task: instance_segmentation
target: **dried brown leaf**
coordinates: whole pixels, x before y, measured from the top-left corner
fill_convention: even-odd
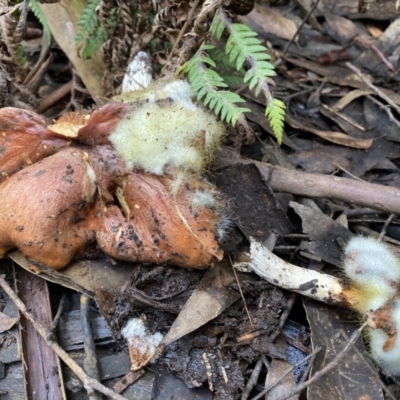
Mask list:
[[[0,333],[2,333],[11,329],[18,320],[18,318],[11,318],[7,315],[2,312],[0,312]]]

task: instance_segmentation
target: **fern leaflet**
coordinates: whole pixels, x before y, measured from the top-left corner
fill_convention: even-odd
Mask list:
[[[84,59],[90,58],[93,53],[109,38],[106,30],[97,17],[96,13],[96,9],[99,5],[101,0],[89,0],[87,7],[83,11],[77,26],[81,26],[75,38],[75,45],[81,52]]]
[[[263,46],[261,41],[257,38],[258,34],[245,25],[237,23],[232,23],[220,7],[214,17],[210,30],[217,40],[221,40],[223,32],[227,30],[229,37],[225,46],[225,52],[229,57],[229,63],[234,65],[237,71],[244,72],[243,82],[248,84],[249,89],[254,91],[256,96],[263,92],[267,101],[266,114],[275,135],[279,143],[282,141],[285,107],[284,103],[273,98],[269,88],[269,83],[273,82],[270,77],[275,76],[274,66],[269,61],[271,58],[266,47]],[[215,53],[220,56],[214,49],[209,54]]]
[[[50,29],[45,17],[45,16],[42,11],[37,0],[31,0],[30,2],[30,6],[31,10],[41,24],[43,28],[44,37],[46,38],[46,46],[49,46],[51,42],[51,37],[52,37]]]
[[[249,87],[251,90],[255,87],[255,93],[257,97],[268,77],[275,76],[274,67],[271,63],[267,62],[271,57],[266,53],[267,49],[262,45],[260,40],[254,37],[258,35],[245,25],[241,24],[231,24],[230,27],[231,33],[225,48],[226,53],[229,54],[230,60],[232,62],[236,60],[236,69],[238,70],[243,67],[246,60],[251,67],[246,73],[244,79],[244,83],[249,82]]]
[[[227,90],[219,90],[219,88],[225,88],[227,85],[219,74],[215,71],[207,67],[207,64],[215,68],[215,62],[209,57],[202,50],[211,48],[207,46],[203,46],[199,53],[183,66],[183,71],[186,73],[192,89],[197,95],[197,99],[201,101],[218,115],[220,115],[222,120],[232,124],[234,126],[242,113],[250,111],[248,108],[238,107],[236,103],[245,102],[240,96]]]
[[[286,110],[285,104],[281,101],[277,99],[271,99],[266,108],[265,113],[268,119],[272,129],[276,137],[279,144],[281,144],[283,136],[283,131],[285,115],[285,108]]]

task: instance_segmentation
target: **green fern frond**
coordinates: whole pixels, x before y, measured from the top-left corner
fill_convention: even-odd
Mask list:
[[[96,14],[96,9],[99,5],[101,0],[89,0],[87,7],[83,11],[78,24],[80,28],[75,38],[75,44],[84,59],[90,58],[93,53],[108,39],[108,34],[106,30],[99,20]]]
[[[211,33],[215,36],[218,41],[220,41],[223,33],[228,23],[225,13],[221,12],[220,13],[220,8],[216,13],[213,20],[211,25],[210,28]]]
[[[90,58],[93,53],[99,49],[102,45],[102,44],[106,42],[108,38],[108,35],[105,29],[102,25],[99,25],[89,38],[84,49],[82,53],[82,58],[86,59]]]
[[[250,108],[239,107],[234,103],[245,102],[238,94],[228,91],[214,91],[208,93],[204,102],[205,105],[214,110],[214,111],[218,116],[220,113],[221,120],[230,123],[234,126],[241,115],[246,112],[251,112]]]
[[[212,59],[217,65],[219,69],[219,70],[226,71],[234,71],[236,68],[236,64],[230,61],[229,55],[223,50],[215,47],[216,46],[211,46],[211,47],[207,52]],[[242,68],[237,72],[239,72],[244,76],[246,71]],[[243,79],[242,82],[243,84]]]
[[[228,86],[235,86],[243,84],[243,76],[239,74],[230,72],[232,73],[221,73],[220,75],[223,79],[225,83],[227,83]]]
[[[279,144],[281,144],[283,135],[283,131],[285,115],[285,108],[286,110],[285,104],[281,101],[277,99],[272,99],[268,104],[266,108],[265,113],[269,121],[271,127],[276,137]]]
[[[46,46],[49,46],[51,42],[51,37],[52,37],[50,29],[44,14],[43,13],[41,9],[37,0],[31,0],[30,2],[30,6],[31,10],[41,24],[43,29],[44,36],[46,39]]]
[[[272,57],[267,53],[267,49],[262,45],[260,40],[256,38],[257,34],[245,25],[241,24],[230,24],[230,30],[231,34],[226,45],[225,51],[229,55],[231,63],[232,62],[236,61],[236,69],[238,70],[243,67],[244,63],[246,62],[252,67],[245,73],[244,82],[249,83],[249,87],[251,90],[255,89],[256,97],[259,94],[265,82],[268,82],[269,78],[275,75],[274,66],[266,60],[268,60]]]
[[[218,115],[220,115],[222,120],[232,124],[234,126],[242,113],[251,111],[247,108],[239,107],[235,104],[246,101],[235,93],[225,90],[219,90],[219,88],[225,88],[227,85],[219,74],[215,71],[207,67],[207,65],[215,67],[214,61],[203,51],[199,51],[199,53],[183,66],[183,70],[187,75],[190,84],[192,89],[196,94],[199,101],[201,101]],[[204,46],[201,50],[205,48],[211,48]]]
[[[268,53],[267,49],[258,38],[258,34],[245,25],[237,23],[232,23],[223,10],[219,8],[216,13],[210,28],[211,33],[215,36],[217,40],[221,40],[223,32],[226,30],[229,36],[225,46],[225,52],[229,57],[229,63],[233,64],[237,71],[244,72],[243,82],[248,84],[249,89],[254,91],[257,97],[262,91],[266,98],[267,103],[266,114],[279,144],[282,140],[284,122],[285,106],[281,101],[274,99],[268,85],[273,82],[271,77],[276,75],[274,70],[274,66],[268,61],[272,58]]]

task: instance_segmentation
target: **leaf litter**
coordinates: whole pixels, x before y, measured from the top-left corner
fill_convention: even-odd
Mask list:
[[[272,180],[257,172],[257,165],[245,168],[234,160],[229,168],[217,159],[213,166],[217,186],[228,198],[232,222],[231,231],[223,246],[233,262],[246,261],[250,237],[256,237],[282,258],[306,268],[319,269],[341,277],[341,245],[362,228],[382,234],[383,240],[400,241],[397,216],[388,220],[391,211],[382,212],[386,204],[383,200],[373,200],[367,209],[361,194],[352,194],[352,182],[359,180],[368,183],[399,187],[398,160],[399,156],[398,114],[387,106],[381,92],[399,106],[398,51],[399,20],[394,1],[373,2],[365,14],[358,13],[357,2],[321,0],[292,43],[287,45],[314,2],[298,0],[295,7],[285,1],[260,4],[241,20],[259,33],[273,54],[277,69],[275,96],[285,102],[287,110],[284,143],[279,150],[270,140],[271,131],[261,108],[266,103],[246,89],[241,92],[252,110],[250,121],[255,135],[245,143],[237,132],[231,132],[226,141],[244,158],[270,164],[271,170],[283,167],[289,172],[308,172],[349,179],[343,187],[350,197],[343,197],[340,191],[322,197],[313,192],[313,185],[306,180],[298,182],[305,192],[286,190],[292,197],[282,196]],[[125,392],[126,398],[173,398],[162,390],[178,376],[190,388],[204,388],[198,398],[233,399],[242,393],[258,361],[264,360],[250,399],[283,373],[295,348],[285,342],[285,312],[290,294],[248,273],[238,272],[236,278],[228,258],[208,271],[181,270],[174,267],[124,263],[101,258],[75,261],[65,270],[59,272],[42,269],[39,274],[57,285],[51,287],[54,307],[58,300],[57,289],[61,285],[94,298],[112,333],[102,334],[111,341],[107,344],[111,352],[121,354],[121,329],[130,317],[142,317],[151,332],[163,332],[165,348],[145,375],[154,373],[153,378],[146,380],[150,389],[140,397],[134,388],[140,380]],[[77,60],[74,48],[61,44],[65,38],[56,35],[62,24],[52,26],[51,15],[47,16],[52,32],[61,49],[52,45],[53,58],[49,60],[44,71],[38,68],[34,80],[12,60],[15,43],[11,40],[2,46],[1,97],[2,104],[37,110],[49,93],[54,96],[45,114],[50,118],[77,107],[91,107],[100,95],[112,93],[118,86],[130,55],[136,47],[126,41],[133,26],[125,19],[127,31],[114,31],[104,51],[105,59]],[[288,318],[300,324],[303,333],[291,341],[306,355],[310,347],[321,346],[324,350],[316,355],[312,364],[311,374],[320,370],[343,349],[356,325],[358,317],[343,310],[302,299],[299,295]],[[370,361],[361,339],[334,368],[309,387],[307,398],[351,399],[367,395],[372,399],[381,399],[399,392],[395,379],[382,382],[375,366]],[[177,37],[187,15],[185,7],[177,2],[166,11],[156,35],[172,40]],[[90,79],[89,71],[95,66],[99,75],[117,58],[119,71],[107,72],[106,87],[99,87],[100,79]],[[143,38],[143,47],[154,36],[143,18],[133,34]],[[294,382],[291,375],[270,398],[279,398],[292,390],[302,375]],[[85,390],[71,384],[67,388],[67,398],[84,398]],[[372,90],[344,62],[354,64],[379,91]],[[9,256],[21,267],[29,268],[28,263],[16,252]],[[154,60],[165,63],[166,50],[160,47],[153,55]],[[276,15],[274,26],[260,22],[259,15]],[[6,377],[0,380],[2,390],[12,389],[12,385]],[[182,398],[191,398],[196,392],[182,390]],[[54,83],[60,88],[69,83],[67,90],[57,95]],[[35,52],[30,62],[42,63]],[[26,39],[21,46],[33,45],[32,39]],[[0,355],[5,354],[7,347],[2,345]],[[13,15],[11,7],[5,15]],[[166,376],[166,370],[176,376]],[[83,349],[83,341],[77,348]]]

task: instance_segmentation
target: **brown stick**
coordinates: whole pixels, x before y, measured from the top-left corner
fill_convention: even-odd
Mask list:
[[[248,164],[253,163],[259,170],[262,175],[274,191],[279,192],[285,192],[307,197],[327,198],[339,200],[371,208],[389,213],[400,215],[400,190],[394,187],[387,186],[365,182],[361,182],[346,178],[310,173],[306,173],[248,159],[242,159],[239,155],[228,149],[224,149],[218,153],[218,159],[216,165],[219,168],[240,163]]]
[[[0,285],[1,287],[15,304],[20,311],[33,326],[47,344],[69,367],[83,383],[86,390],[89,396],[93,396],[94,389],[104,394],[114,400],[127,400],[126,398],[118,394],[117,394],[94,379],[89,378],[80,366],[76,364],[62,348],[55,342],[47,340],[47,333],[44,327],[40,324],[36,322],[32,315],[27,309],[25,305],[17,296],[5,280],[4,275],[0,275]]]
[[[71,79],[70,81],[66,83],[48,95],[42,99],[37,108],[37,112],[39,113],[43,113],[45,111],[65,96],[71,91],[73,85],[73,81]]]

